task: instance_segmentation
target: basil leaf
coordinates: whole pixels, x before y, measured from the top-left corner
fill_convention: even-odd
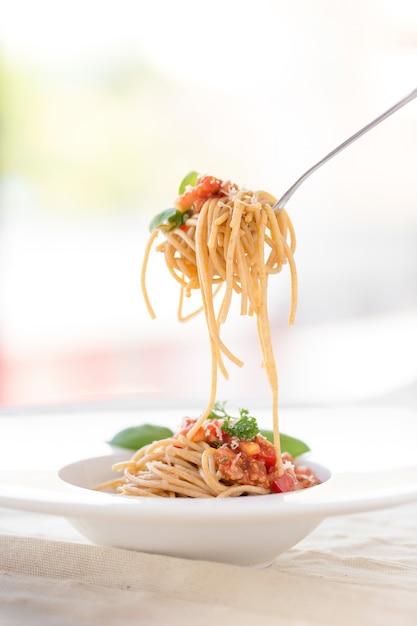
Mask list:
[[[170,221],[174,216],[175,218],[176,213],[181,213],[177,209],[173,208],[169,208],[161,212],[154,217],[151,222],[148,229],[152,232],[157,228]]]
[[[269,430],[262,429],[258,431],[260,432],[260,434],[264,436],[270,443],[274,443],[274,436],[273,431]],[[283,435],[280,435],[280,439],[282,436]]]
[[[166,232],[169,232],[181,226],[186,222],[190,215],[190,211],[185,211],[184,213],[177,209],[173,208],[164,211],[155,216],[151,222],[149,228],[152,233],[156,228],[166,226],[162,229]]]
[[[300,440],[281,433],[280,436],[280,443],[282,451],[290,454],[291,456],[296,457],[311,450],[304,442]],[[261,430],[260,433],[267,439],[273,444],[274,439],[273,432],[269,430]]]
[[[117,433],[108,443],[114,446],[127,449],[136,450],[155,441],[172,437],[174,433],[169,428],[146,424],[127,428]]]
[[[190,171],[183,179],[179,187],[179,195],[183,195],[187,189],[188,186],[194,187],[196,185],[199,175],[199,173],[195,171]]]

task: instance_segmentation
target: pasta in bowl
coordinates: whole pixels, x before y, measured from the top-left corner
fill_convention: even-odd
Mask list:
[[[261,432],[256,419],[245,409],[240,409],[240,418],[232,418],[226,411],[223,404],[216,403],[207,419],[195,430],[198,419],[186,417],[178,431],[170,436],[141,445],[127,461],[113,464],[113,469],[122,475],[98,486],[97,490],[113,490],[122,495],[133,496],[207,498],[223,498],[295,491],[317,485],[321,482],[311,469],[303,465],[294,463],[294,455],[310,450],[304,442],[284,435],[280,436],[280,449],[284,446],[286,452],[280,454],[280,464],[278,464],[276,449],[273,443],[273,432],[265,430]],[[138,426],[136,442],[145,441]],[[116,435],[116,441],[123,442],[123,432]]]
[[[302,513],[298,496],[321,489],[330,477],[330,471],[308,459],[299,459],[300,463],[314,473],[320,479],[320,484],[310,489],[288,493],[264,495],[253,497],[211,498],[172,498],[140,496],[124,496],[120,494],[96,491],[96,486],[111,480],[113,464],[123,463],[129,460],[129,451],[117,454],[81,460],[63,467],[59,473],[60,479],[81,498],[88,498],[91,505],[66,516],[79,532],[94,543],[177,557],[221,562],[244,566],[264,567],[304,538],[324,519],[326,514],[306,503],[307,509]]]
[[[321,515],[309,515],[288,521],[275,518],[287,497],[320,488],[329,478],[331,472],[311,461],[305,453],[295,458],[291,455],[310,450],[303,441],[282,435],[280,443],[291,452],[281,454],[283,474],[279,474],[272,431],[260,431],[256,419],[242,408],[239,418],[233,418],[226,413],[224,403],[215,405],[210,415],[190,438],[188,434],[195,426],[197,418],[186,417],[176,433],[147,424],[119,432],[110,443],[131,447],[140,442],[145,443],[137,451],[126,450],[110,456],[82,460],[62,468],[58,476],[67,484],[84,492],[88,490],[97,502],[110,502],[123,520],[115,525],[105,514],[101,519],[70,520],[84,535],[95,542],[121,547],[184,557],[219,561],[243,565],[262,566],[299,541],[321,521]],[[171,435],[151,441],[159,432]]]

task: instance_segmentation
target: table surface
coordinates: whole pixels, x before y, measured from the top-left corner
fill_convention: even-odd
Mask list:
[[[264,570],[247,569],[223,564],[195,561],[93,545],[83,538],[65,518],[0,508],[0,623],[34,625],[113,624],[214,624],[218,619],[233,624],[282,624],[288,626],[364,624],[413,626],[417,621],[417,505],[417,501],[396,507],[327,519],[310,535]],[[23,471],[54,471],[66,463],[81,458],[110,452],[106,441],[120,429],[140,422],[144,408],[66,407],[25,411],[0,411],[0,483],[10,481]],[[317,457],[341,471],[354,459],[355,469],[384,468],[417,461],[414,449],[417,431],[417,415],[414,407],[368,406],[333,407],[282,411],[282,431],[308,440]],[[158,424],[166,421],[166,408],[151,412]]]

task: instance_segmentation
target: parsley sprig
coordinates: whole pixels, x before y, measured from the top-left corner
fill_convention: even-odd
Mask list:
[[[225,402],[222,403],[215,403],[211,412],[208,418],[219,418],[224,420],[221,427],[225,433],[243,440],[253,439],[259,432],[259,429],[256,418],[250,415],[247,409],[239,409],[240,418],[234,418],[227,413],[225,409]]]
[[[252,439],[259,433],[272,443],[274,443],[274,438],[273,431],[264,429],[259,429],[256,419],[249,415],[249,411],[245,409],[240,409],[240,419],[231,417],[227,412],[225,408],[226,402],[216,402],[213,407],[209,417],[211,419],[223,419],[222,431],[240,439]],[[306,443],[299,439],[280,433],[280,445],[282,450],[296,457],[309,451],[310,449]]]

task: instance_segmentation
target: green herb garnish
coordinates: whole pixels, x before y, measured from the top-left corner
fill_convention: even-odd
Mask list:
[[[157,214],[150,223],[149,229],[152,233],[155,229],[160,228],[166,232],[169,232],[184,225],[187,220],[190,216],[190,211],[183,212],[175,208],[169,208]],[[199,177],[199,173],[195,171],[191,171],[185,176],[180,185],[179,190],[179,195],[183,195],[187,190],[187,188],[195,186]]]
[[[173,436],[173,431],[168,428],[164,427],[147,424],[127,428],[117,433],[108,443],[114,446],[127,449],[136,450],[155,441],[160,440],[165,438],[169,438]]]
[[[171,231],[185,224],[190,215],[189,211],[182,212],[175,208],[169,208],[156,215],[152,220],[149,226],[149,230],[152,232],[157,228],[161,228],[167,232]]]
[[[273,431],[263,429],[259,430],[255,417],[249,417],[249,412],[244,409],[240,410],[240,419],[234,423],[230,423],[233,419],[227,412],[225,408],[226,402],[216,402],[213,407],[211,412],[208,417],[211,419],[224,419],[225,421],[222,427],[223,432],[236,436],[241,439],[249,439],[254,437],[259,433],[272,443],[274,443],[274,438]],[[296,457],[311,450],[306,443],[299,439],[280,433],[280,446],[282,451],[290,454],[291,456]]]
[[[296,457],[311,450],[307,445],[307,444],[300,440],[290,436],[280,433],[280,446],[282,451],[290,454],[291,456]],[[263,430],[259,430],[262,435],[272,443],[274,443],[274,439],[273,432],[269,430]]]
[[[194,187],[196,184],[199,177],[199,173],[195,171],[190,171],[183,179],[179,187],[179,195],[183,195],[189,186],[190,187]]]
[[[230,418],[225,409],[225,405],[226,403],[225,401],[221,403],[219,402],[215,403],[209,415],[208,414],[208,419],[213,419]]]
[[[236,421],[230,421],[234,419],[229,416],[226,418],[221,427],[224,432],[232,436],[234,436],[242,440],[246,440],[254,438],[259,432],[259,428],[256,419],[248,414],[250,413],[245,409],[240,409],[240,418]]]
[[[241,439],[253,439],[260,431],[256,420],[257,419],[249,415],[249,411],[245,409],[239,409],[240,418],[234,418],[228,414],[225,408],[226,402],[216,402],[213,407],[211,412],[208,417],[210,419],[224,419],[223,423],[221,427],[223,432]]]

